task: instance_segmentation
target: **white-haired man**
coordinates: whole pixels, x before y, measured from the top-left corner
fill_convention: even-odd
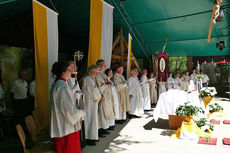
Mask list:
[[[84,109],[86,114],[85,117],[84,121],[85,129],[85,137],[87,145],[96,145],[96,141],[98,140],[98,103],[101,99],[101,95],[99,90],[95,82],[95,76],[97,75],[98,67],[95,65],[93,65],[88,68],[88,75],[86,76],[85,77],[83,81],[83,85],[82,89],[84,97]]]
[[[114,105],[113,98],[112,88],[112,84],[110,81],[109,83],[107,77],[104,72],[104,71],[106,67],[105,62],[104,60],[98,60],[95,64],[99,67],[99,71],[96,76],[95,79],[99,89],[104,99],[99,102],[99,125],[100,123],[99,135],[99,137],[101,133],[102,135],[107,134],[109,134],[109,132],[105,130],[109,130],[109,128],[114,126],[115,124],[115,113],[113,109],[113,103]]]
[[[142,91],[140,86],[136,80],[136,74],[135,70],[131,70],[130,75],[131,75],[129,79],[127,80],[128,84],[128,88],[130,100],[130,109],[129,114],[135,117],[144,114],[143,106],[142,102],[143,94],[142,96]]]
[[[142,78],[141,76],[140,83],[144,86],[142,87],[143,99],[143,104],[144,110],[150,110],[151,108],[150,92],[149,82],[147,76],[147,71],[145,68],[142,73]]]
[[[124,123],[124,122],[126,119],[126,111],[127,113],[130,109],[129,96],[128,90],[127,83],[123,75],[122,76],[124,69],[123,71],[123,67],[119,66],[118,66],[115,73],[113,77],[113,81],[116,87],[118,95],[119,102],[119,106],[120,118],[121,121],[117,121],[117,123]]]

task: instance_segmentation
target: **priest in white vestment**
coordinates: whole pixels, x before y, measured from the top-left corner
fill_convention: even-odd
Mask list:
[[[119,107],[119,101],[116,87],[115,86],[111,79],[113,77],[113,73],[112,69],[107,69],[106,71],[105,69],[105,74],[106,74],[108,78],[108,82],[112,83],[113,100],[114,104],[115,119],[115,120],[119,120],[119,114],[120,114],[119,110],[120,112]]]
[[[136,74],[135,70],[131,70],[130,75],[132,76],[127,80],[128,84],[128,88],[130,100],[130,109],[129,114],[136,116],[142,116],[140,115],[144,114],[144,111],[143,106],[141,102],[142,98],[141,95],[142,97],[142,91],[136,80]]]
[[[172,78],[173,75],[171,71],[169,74],[169,77],[167,79],[167,86],[168,90],[176,88],[175,87],[175,81],[173,77]]]
[[[160,97],[160,94],[166,92],[167,90],[167,83],[165,82],[159,82],[159,87],[158,92]]]
[[[149,80],[150,82],[150,94],[151,104],[156,104],[157,102],[157,78],[155,77],[153,72],[151,72]]]
[[[189,86],[190,79],[189,74],[189,72],[186,72],[184,77],[184,81],[182,80],[183,81],[184,89],[185,90],[187,90]],[[182,88],[182,90],[183,90],[183,89]]]
[[[134,70],[135,74],[135,79],[139,88],[141,89],[140,92],[141,90],[140,94],[141,94],[140,98],[141,96],[141,101],[140,99],[141,103],[140,101],[142,107],[144,108],[144,101],[143,94],[142,90],[143,84],[141,84],[138,78],[139,72],[137,68],[132,69]]]
[[[117,66],[116,72],[114,74],[113,78],[112,78],[117,90],[119,101],[119,113],[120,111],[119,117],[120,115],[119,119],[122,120],[126,120],[126,111],[127,113],[130,109],[129,95],[128,90],[127,83],[123,75],[122,76],[124,69],[123,71],[123,67],[119,66],[118,68]]]
[[[181,90],[185,90],[188,89],[188,85],[186,81],[186,76],[183,72],[181,79],[181,84],[182,82],[181,86]],[[187,85],[187,86],[186,87],[186,85]]]
[[[180,74],[177,74],[175,79],[174,80],[174,88],[180,90],[181,90],[182,81],[180,77]]]
[[[190,76],[190,80],[193,80],[194,85],[195,89],[198,89],[198,81],[196,71],[196,69],[193,69],[192,74]]]
[[[105,131],[107,129],[111,126],[114,126],[115,124],[115,113],[113,109],[113,105],[112,88],[112,83],[108,82],[107,76],[105,75],[104,71],[106,67],[105,62],[104,60],[98,60],[97,63],[96,63],[99,68],[99,71],[96,76],[95,79],[99,89],[104,99],[99,102],[99,123],[100,125],[102,133],[107,134],[109,133]],[[102,129],[104,129],[103,131]]]
[[[101,95],[99,90],[96,84],[95,79],[96,74],[97,76],[97,71],[98,67],[96,65],[92,65],[88,70],[88,75],[84,77],[82,89],[84,98],[84,109],[86,113],[85,120],[84,119],[85,131],[85,138],[87,141],[85,142],[89,145],[94,145],[96,144],[95,141],[98,140],[98,103],[101,99]]]
[[[150,88],[149,84],[150,82],[148,80],[147,75],[147,71],[145,68],[142,73],[142,76],[140,80],[140,84],[144,85],[143,86],[142,88],[143,98],[143,104],[144,110],[150,110],[151,108],[150,92]]]

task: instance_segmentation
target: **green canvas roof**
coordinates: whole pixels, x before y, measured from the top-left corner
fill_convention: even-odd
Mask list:
[[[169,38],[166,48],[166,52],[171,56],[218,56],[229,55],[230,49],[229,44],[230,28],[230,22],[229,18],[230,14],[230,1],[226,0],[221,4],[224,11],[225,18],[225,22],[213,24],[212,34],[210,43],[207,43],[207,38],[214,0],[130,0],[122,1],[118,0],[105,0],[115,7],[114,12],[114,33],[118,32],[121,26],[123,27],[125,36],[130,31],[133,37],[133,52],[136,57],[150,58],[151,54],[161,51],[165,42],[165,36],[170,37]],[[60,51],[73,51],[80,48],[87,52],[88,47],[89,27],[90,0],[38,0],[59,13],[59,29]],[[16,45],[24,47],[33,47],[32,5],[31,0],[0,0],[0,43],[5,44]],[[225,41],[225,48],[221,52],[216,47],[216,43],[220,41]]]

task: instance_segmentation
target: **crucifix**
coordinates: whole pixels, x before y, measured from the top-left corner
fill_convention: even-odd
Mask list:
[[[84,56],[82,52],[78,50],[78,51],[75,52],[73,56],[74,56],[75,72],[74,71],[75,77],[75,81],[77,81],[77,75],[76,66],[76,62],[80,62],[78,61],[82,60],[83,56]]]

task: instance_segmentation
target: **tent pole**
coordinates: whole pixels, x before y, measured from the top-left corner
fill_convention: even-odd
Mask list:
[[[215,0],[213,7],[212,16],[211,18],[209,30],[207,42],[209,43],[210,41],[212,29],[213,21],[214,16],[215,12],[215,8],[216,2]]]

